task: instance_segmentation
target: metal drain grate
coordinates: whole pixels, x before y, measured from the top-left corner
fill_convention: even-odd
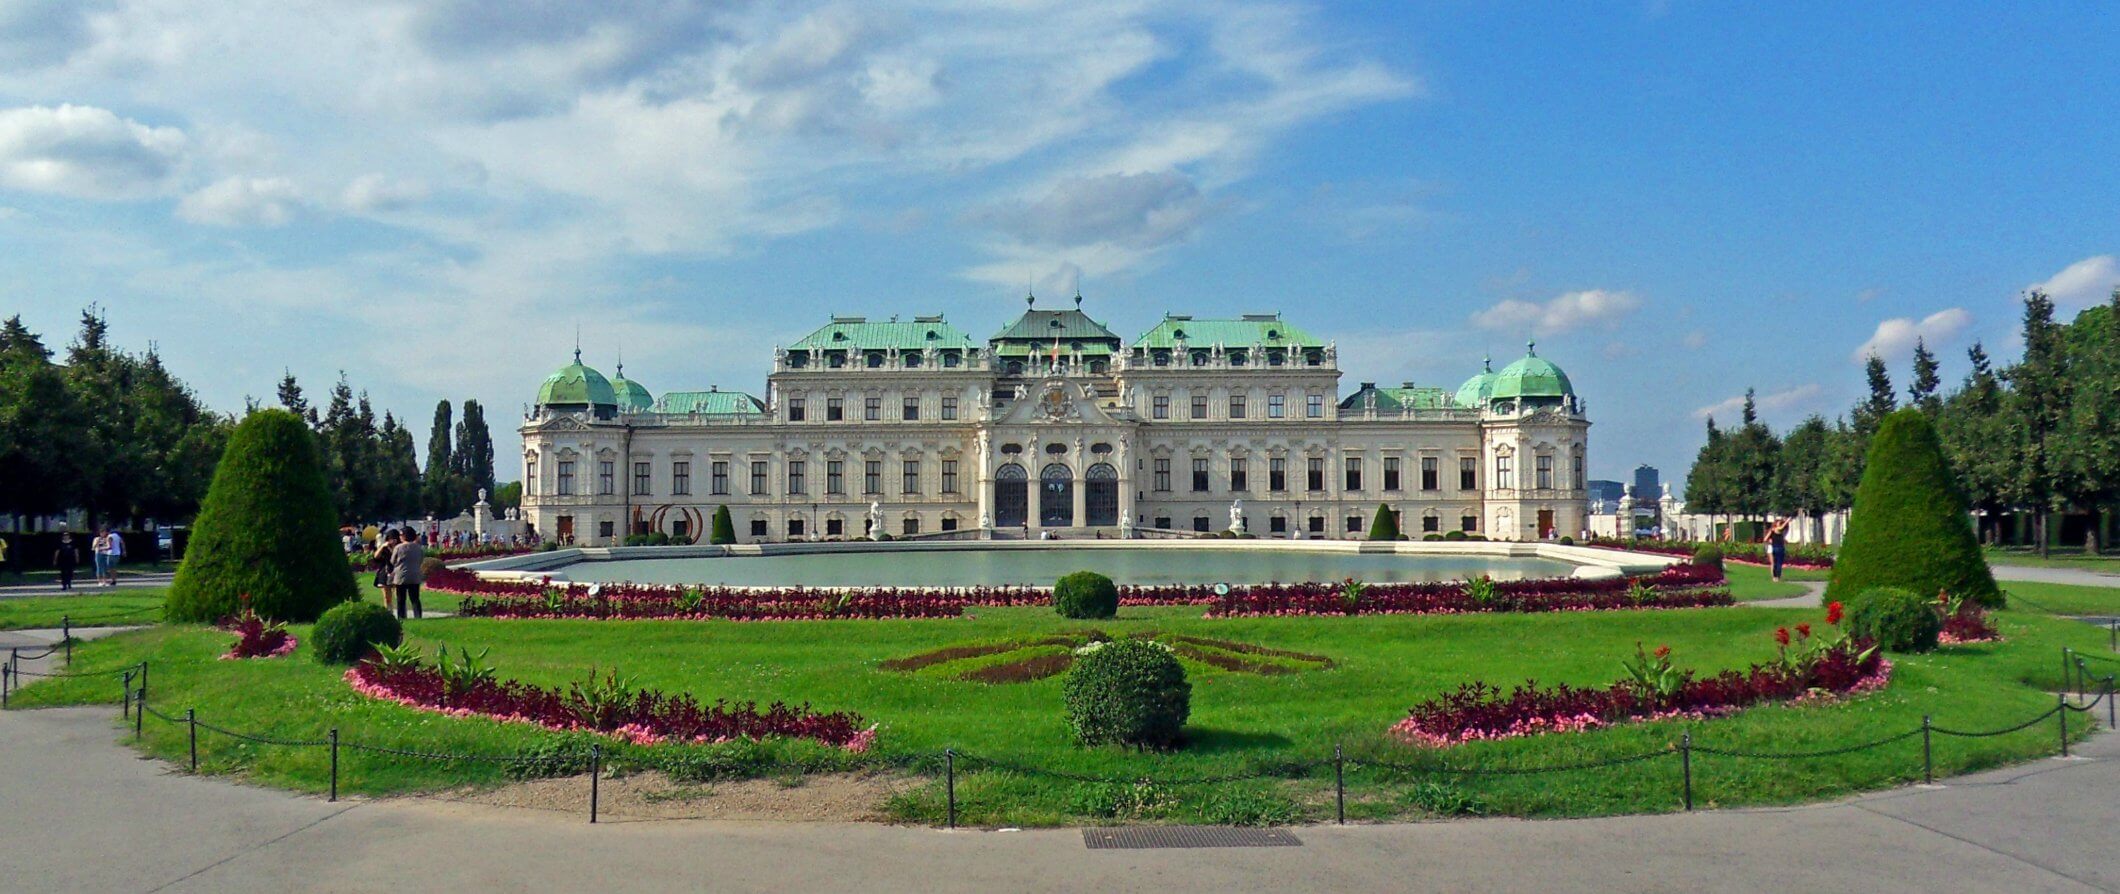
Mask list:
[[[1243,847],[1300,847],[1302,842],[1288,830],[1213,826],[1146,826],[1117,828],[1085,828],[1082,835],[1088,849],[1141,849]]]

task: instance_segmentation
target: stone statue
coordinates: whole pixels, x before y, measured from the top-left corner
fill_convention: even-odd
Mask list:
[[[1241,533],[1244,529],[1245,513],[1242,498],[1233,501],[1230,508],[1229,519],[1230,519],[1229,530]]]
[[[982,512],[979,518],[979,527],[982,529],[989,529],[993,527],[992,516],[986,512]]]
[[[1133,525],[1130,511],[1126,511],[1121,514],[1119,522],[1120,529],[1120,535],[1122,539],[1133,539]]]
[[[883,533],[883,519],[880,501],[871,501],[868,511],[869,536],[875,537]]]

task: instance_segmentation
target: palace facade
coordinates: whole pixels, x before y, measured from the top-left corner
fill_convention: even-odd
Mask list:
[[[1366,383],[1342,397],[1336,348],[1272,313],[1214,320],[1173,314],[1130,342],[1083,313],[1079,295],[1070,309],[1031,309],[981,343],[937,315],[883,320],[839,316],[791,346],[777,348],[763,398],[732,390],[652,392],[622,374],[611,380],[576,360],[545,379],[524,425],[524,517],[540,534],[567,542],[608,546],[630,533],[664,532],[683,542],[704,542],[716,507],[729,507],[739,542],[855,538],[880,530],[898,538],[1161,537],[1241,530],[1263,538],[1362,538],[1379,504],[1390,507],[1412,539],[1457,530],[1507,541],[1580,534],[1587,523],[1586,460],[1588,420],[1566,374],[1531,349],[1497,373],[1490,364],[1457,389]]]

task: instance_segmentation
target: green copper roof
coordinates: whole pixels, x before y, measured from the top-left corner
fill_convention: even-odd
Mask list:
[[[970,337],[939,316],[916,316],[909,323],[896,320],[872,322],[863,317],[838,317],[790,346],[790,350],[918,350],[934,348],[966,349],[974,345]]]
[[[1483,371],[1466,381],[1455,394],[1454,401],[1459,406],[1469,408],[1483,408],[1491,395],[1496,374],[1491,368],[1491,360],[1483,361]]]
[[[1032,344],[1049,346],[1056,338],[1065,344],[1076,341],[1091,342],[1105,342],[1104,348],[1116,348],[1122,340],[1115,333],[1086,315],[1079,308],[1062,310],[1040,310],[1032,308],[989,340],[998,351],[1006,341],[1020,347]]]
[[[1339,404],[1342,410],[1366,410],[1373,394],[1377,410],[1440,409],[1455,407],[1450,393],[1443,388],[1416,386],[1409,382],[1399,387],[1378,387],[1372,383],[1363,383],[1362,387]]]
[[[630,413],[651,411],[655,402],[653,396],[645,387],[636,382],[626,379],[623,375],[622,363],[617,370],[617,376],[610,383],[615,396],[615,402],[619,411]]]
[[[572,405],[613,406],[617,404],[616,394],[610,382],[599,372],[582,364],[577,350],[574,362],[548,376],[539,388],[537,401],[538,405]]]
[[[1237,319],[1197,319],[1184,315],[1167,315],[1163,321],[1134,342],[1136,348],[1174,348],[1181,337],[1188,347],[1204,348],[1219,344],[1229,348],[1248,348],[1254,345],[1285,348],[1323,348],[1324,342],[1285,322],[1279,314],[1249,314]]]
[[[1533,398],[1560,398],[1574,394],[1572,384],[1566,374],[1552,363],[1536,356],[1534,343],[1527,347],[1527,355],[1496,374],[1491,395],[1492,399]]]
[[[716,390],[705,391],[681,391],[665,393],[655,405],[655,412],[667,414],[689,414],[735,416],[763,415],[765,405],[754,396],[741,392]]]

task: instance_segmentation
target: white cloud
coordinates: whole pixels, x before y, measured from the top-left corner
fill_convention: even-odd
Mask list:
[[[2083,307],[2109,300],[2115,288],[2120,288],[2120,260],[2111,254],[2089,257],[2071,264],[2045,281],[2028,287],[2047,294],[2059,308],[2070,309]]]
[[[291,181],[283,178],[259,178],[229,177],[189,194],[177,206],[176,213],[179,218],[194,223],[231,227],[252,226],[278,227],[290,222],[301,202],[299,192]]]
[[[1641,300],[1630,292],[1597,289],[1568,292],[1542,303],[1515,299],[1505,300],[1473,315],[1472,322],[1480,328],[1513,333],[1546,334],[1566,331],[1592,324],[1599,324],[1610,328],[1641,307]]]
[[[429,197],[429,189],[420,180],[397,180],[378,173],[369,173],[354,179],[342,192],[341,201],[344,206],[353,211],[365,213],[401,211],[417,205]]]
[[[1168,170],[1154,173],[1116,174],[1064,180],[1036,202],[1014,202],[988,207],[974,217],[1033,247],[1068,247],[1107,243],[1133,249],[1153,249],[1184,238],[1209,214],[1210,205],[1190,179],[1177,172]]]
[[[1873,354],[1892,361],[1910,354],[1918,340],[1926,342],[1932,350],[1963,332],[1972,322],[1972,314],[1963,308],[1950,308],[1930,315],[1918,321],[1911,318],[1894,318],[1881,322],[1871,337],[1851,354],[1851,360],[1858,364],[1864,363]]]
[[[1755,397],[1755,408],[1761,415],[1782,413],[1803,408],[1812,404],[1822,394],[1823,388],[1817,383],[1809,383]],[[1693,415],[1698,419],[1716,418],[1726,420],[1739,419],[1746,396],[1736,395],[1714,404],[1696,409]]]
[[[1687,349],[1698,350],[1705,347],[1709,341],[1709,335],[1706,330],[1696,329],[1685,334],[1682,339],[1682,343]]]
[[[148,126],[97,107],[69,105],[55,107],[33,106],[0,110],[0,187],[92,199],[139,198],[159,193],[170,183],[185,159],[186,135],[176,128]]]

